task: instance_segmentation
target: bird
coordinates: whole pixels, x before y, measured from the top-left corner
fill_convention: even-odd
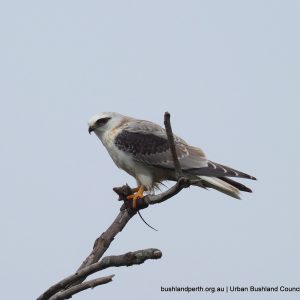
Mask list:
[[[131,190],[133,193],[126,198],[132,201],[132,206],[136,209],[136,201],[144,196],[145,192],[151,193],[158,189],[164,181],[178,181],[177,174],[174,166],[173,159],[165,129],[159,125],[150,121],[137,119],[114,112],[104,112],[96,114],[89,119],[88,124],[88,133],[94,133],[99,138],[113,160],[117,167],[125,171],[136,179],[137,187]],[[200,148],[190,145],[181,138],[174,134],[174,142],[178,159],[182,170],[183,176],[194,181],[193,185],[207,189],[211,188],[235,198],[240,199],[240,191],[249,192],[253,192],[250,188],[230,178],[242,178],[256,180],[255,177],[218,163],[209,160]]]

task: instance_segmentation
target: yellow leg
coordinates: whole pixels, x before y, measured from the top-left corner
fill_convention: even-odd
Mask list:
[[[143,196],[144,191],[144,187],[142,184],[139,188],[133,189],[134,193],[131,195],[127,196],[128,201],[129,200],[130,200],[134,201],[132,202],[132,206],[135,210],[136,206],[136,203],[137,199],[141,199]]]

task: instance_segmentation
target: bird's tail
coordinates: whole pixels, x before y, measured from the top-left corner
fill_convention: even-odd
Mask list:
[[[212,188],[237,199],[241,199],[240,196],[240,190],[231,184],[228,183],[219,178],[215,177],[201,176],[197,177],[202,180],[201,181],[198,185],[197,182],[195,185],[202,187],[208,188]]]
[[[252,176],[242,172],[223,165],[208,161],[208,165],[207,167],[192,169],[187,170],[186,173],[192,176],[195,176],[202,181],[198,184],[194,184],[206,188],[212,188],[235,198],[240,199],[240,191],[248,192],[252,192],[251,189],[240,183],[228,177],[244,178],[249,179],[256,180],[256,178]]]

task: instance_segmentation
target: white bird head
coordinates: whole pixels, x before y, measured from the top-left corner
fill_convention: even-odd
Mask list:
[[[99,136],[101,136],[105,131],[110,130],[117,126],[121,123],[124,118],[124,116],[114,112],[103,112],[95,115],[91,117],[88,123],[89,128],[88,129],[89,133],[94,132]]]

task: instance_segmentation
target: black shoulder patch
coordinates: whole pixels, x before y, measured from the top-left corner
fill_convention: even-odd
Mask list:
[[[134,155],[148,155],[165,152],[169,149],[169,144],[167,139],[157,136],[153,134],[146,134],[127,131],[124,130],[118,134],[115,139],[115,144],[117,148],[123,151],[130,153]]]

